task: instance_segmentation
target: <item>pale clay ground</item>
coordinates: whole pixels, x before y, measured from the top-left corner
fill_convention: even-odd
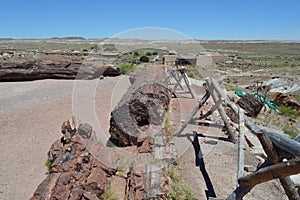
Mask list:
[[[0,199],[11,200],[29,199],[32,195],[38,184],[40,184],[46,176],[45,162],[47,158],[47,153],[52,143],[61,136],[60,127],[63,121],[75,115],[83,122],[91,124],[96,132],[98,138],[105,144],[109,136],[108,130],[109,126],[110,112],[120,99],[130,84],[127,77],[121,76],[120,77],[100,79],[89,81],[53,80],[46,80],[27,82],[0,83],[0,132],[1,136],[0,145]],[[219,198],[228,196],[234,190],[236,178],[237,146],[227,142],[219,141],[217,145],[203,144],[204,138],[199,137],[199,141],[204,158],[205,167],[214,188],[216,194]],[[206,199],[205,192],[207,188],[201,172],[195,164],[195,155],[193,147],[187,136],[194,130],[209,136],[225,137],[218,127],[212,128],[200,128],[196,125],[189,125],[184,132],[185,137],[179,137],[175,139],[183,173],[186,181],[196,192],[198,199]],[[245,199],[261,199],[264,195],[264,199],[287,199],[277,181],[271,181],[255,188]],[[172,124],[179,125],[178,119],[184,119],[195,105],[196,101],[188,98],[172,100],[173,108],[177,108],[177,115],[175,110],[170,110],[174,120]],[[252,162],[252,156],[247,159]]]

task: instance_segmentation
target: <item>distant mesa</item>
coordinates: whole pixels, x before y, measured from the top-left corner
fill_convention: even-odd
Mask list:
[[[69,37],[62,37],[64,38],[57,37],[53,37],[50,39],[57,39],[72,40],[86,40],[86,38],[78,36],[71,36]]]

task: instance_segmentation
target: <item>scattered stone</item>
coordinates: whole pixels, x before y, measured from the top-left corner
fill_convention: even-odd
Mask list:
[[[228,107],[226,107],[226,114],[230,119],[231,121],[237,124],[238,124],[239,120],[238,117],[232,109]]]
[[[111,65],[110,64],[104,72],[103,71],[103,76],[119,76],[121,73],[120,68],[116,66]]]
[[[205,138],[203,141],[203,143],[213,145],[215,145],[219,142],[217,140],[209,139]]]
[[[281,78],[273,78],[263,83],[262,86],[263,88],[271,86],[270,92],[274,93],[275,92],[290,93],[295,92],[300,90],[300,86],[296,84],[291,83],[291,82]]]
[[[245,165],[244,168],[245,171],[248,172],[252,172],[256,171],[256,167],[255,167],[251,165]]]

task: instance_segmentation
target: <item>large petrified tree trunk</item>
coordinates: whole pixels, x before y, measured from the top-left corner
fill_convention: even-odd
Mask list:
[[[35,61],[21,62],[12,62],[0,63],[0,81],[26,81],[42,79],[90,79],[97,78],[101,75],[106,76],[116,76],[121,74],[119,68],[112,66],[102,66],[90,65],[79,62],[61,61],[43,60],[33,60]]]
[[[111,140],[119,146],[123,146],[138,145],[138,138],[141,136],[145,138],[151,135],[155,127],[162,127],[164,116],[168,106],[170,99],[166,81],[167,77],[163,68],[159,66],[151,66],[141,75],[135,80],[111,114],[110,127]]]

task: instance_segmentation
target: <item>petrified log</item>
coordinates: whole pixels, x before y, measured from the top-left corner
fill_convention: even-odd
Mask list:
[[[19,62],[8,62],[0,64],[0,81],[26,81],[44,79],[92,79],[97,78],[101,75],[106,76],[113,76],[120,75],[120,71],[118,67],[112,66],[102,66],[90,65],[79,62],[61,61],[43,60],[33,60],[35,61]]]
[[[123,146],[138,145],[138,139],[141,135],[144,138],[151,137],[153,133],[153,129],[157,127],[161,128],[163,123],[164,116],[168,106],[170,99],[166,81],[167,76],[166,75],[163,67],[159,66],[151,66],[141,75],[135,80],[113,111],[111,112],[110,127],[109,131],[111,135],[111,139],[117,146]]]
[[[299,102],[292,96],[291,95],[279,92],[276,92],[276,93],[272,95],[271,99],[275,104],[280,105],[285,105],[292,108],[293,109],[299,112],[300,114],[300,102]]]
[[[237,103],[241,107],[247,112],[245,114],[248,116],[257,116],[260,112],[263,106],[263,103],[251,95],[247,93],[242,97],[241,97]]]
[[[99,145],[96,138],[95,133],[90,125],[85,123],[79,124],[77,120],[74,117],[63,123],[62,128],[63,137],[55,142],[51,147],[48,153],[48,162],[51,164],[49,174],[43,182],[38,186],[31,199],[31,200],[50,199],[102,199],[103,193],[109,184],[109,179],[108,177],[115,173],[119,163],[119,156],[107,148]]]

